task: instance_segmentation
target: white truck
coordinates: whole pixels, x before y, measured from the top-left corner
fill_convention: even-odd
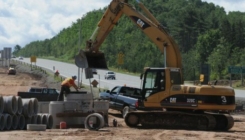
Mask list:
[[[105,78],[105,79],[109,79],[116,80],[116,77],[114,72],[110,71],[108,71],[107,73],[106,71]]]

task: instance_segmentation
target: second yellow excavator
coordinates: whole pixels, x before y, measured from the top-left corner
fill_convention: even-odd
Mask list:
[[[230,87],[211,85],[200,85],[196,86],[192,85],[184,85],[183,82],[181,55],[177,45],[173,39],[159,22],[140,1],[137,1],[144,14],[137,11],[135,7],[129,4],[127,0],[112,0],[100,21],[99,21],[98,26],[89,40],[87,41],[86,50],[80,52],[76,57],[75,62],[78,67],[85,68],[107,68],[105,58],[103,53],[99,51],[99,48],[109,33],[123,14],[130,18],[136,26],[144,32],[165,56],[165,67],[161,68],[153,68],[149,67],[144,69],[144,73],[141,75],[142,83],[142,98],[136,104],[137,108],[142,111],[129,112],[125,118],[125,123],[131,127],[138,127],[155,128],[157,127],[175,129],[213,130],[228,130],[233,127],[234,121],[232,117],[228,112],[235,109],[235,96],[234,89]]]

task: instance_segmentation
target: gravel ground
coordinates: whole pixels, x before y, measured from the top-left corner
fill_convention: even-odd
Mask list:
[[[142,129],[130,128],[125,124],[123,119],[118,111],[110,110],[109,108],[109,127],[106,127],[98,131],[89,131],[83,128],[71,129],[49,129],[45,131],[27,131],[23,130],[5,131],[1,132],[0,139],[5,140],[14,140],[12,139],[21,140],[79,140],[83,139],[88,140],[92,139],[97,140],[197,140],[195,139],[204,140],[245,140],[245,127],[244,129],[245,121],[244,112],[240,111],[231,115],[234,117],[235,122],[234,126],[231,130],[223,132],[202,131],[186,130],[157,129]],[[46,86],[59,89],[60,87],[60,81],[56,81],[52,75],[52,72],[45,72],[37,68],[33,68],[33,71],[28,65],[20,65],[18,64],[16,68],[18,73],[15,75],[6,75],[7,67],[0,67],[0,75],[1,79],[0,86],[0,95],[13,95],[17,93],[17,91],[24,90],[31,86]],[[118,127],[113,127],[112,122],[113,119],[116,119],[118,123]],[[82,88],[89,91],[89,88]],[[99,91],[95,87],[93,90]],[[96,94],[97,92],[93,92]]]

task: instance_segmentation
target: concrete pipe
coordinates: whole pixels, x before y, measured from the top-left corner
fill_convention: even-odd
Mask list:
[[[16,96],[17,104],[17,110],[16,114],[20,115],[21,114],[22,114],[23,109],[23,105],[22,98],[20,96]]]
[[[104,123],[104,119],[102,115],[98,113],[95,113],[88,115],[85,120],[84,124],[86,129],[93,130],[98,130],[103,127],[104,127],[105,121]]]
[[[38,100],[35,98],[31,98],[33,105],[33,116],[35,113],[35,116],[38,112]]]
[[[35,115],[37,116],[37,119],[36,124],[42,124],[41,115],[39,114]]]
[[[12,125],[12,117],[8,114],[3,114],[4,116],[4,129],[6,130],[10,130]]]
[[[38,113],[49,113],[49,103],[51,102],[46,102],[38,101]]]
[[[4,110],[4,101],[3,96],[0,96],[0,114],[2,114]]]
[[[26,117],[30,118],[32,115],[34,111],[33,110],[33,105],[32,100],[28,99],[22,99],[23,105],[23,109],[22,114]]]
[[[0,114],[0,130],[2,131],[4,128],[4,124],[5,126],[4,122],[5,124],[4,115],[2,114]]]
[[[4,101],[4,111],[2,112],[7,113],[13,115],[15,115],[17,111],[18,107],[17,109],[17,101],[15,96],[5,96],[3,97]]]
[[[18,125],[17,129],[21,130],[25,129],[26,121],[25,122],[25,117],[22,115],[17,115],[18,117]]]
[[[16,130],[18,126],[18,117],[19,116],[15,115],[10,116],[12,117],[12,123],[11,128],[12,130]]]
[[[59,113],[65,112],[68,111],[73,111],[78,110],[79,106],[78,107],[78,102],[76,101],[51,101],[49,105],[49,114],[52,115],[53,119],[53,124],[52,128],[56,128],[56,126],[60,124],[60,122],[64,121],[68,125],[72,124],[76,124],[81,123],[80,118],[81,117],[56,117],[56,114]]]
[[[33,115],[31,118],[31,124],[37,124],[37,115]]]
[[[46,126],[47,122],[47,116],[44,114],[39,114],[41,117],[41,124],[45,124]]]
[[[53,118],[51,114],[45,114],[45,115],[47,119],[47,124],[46,122],[47,128],[47,129],[51,129],[53,125]]]
[[[31,124],[32,120],[32,117],[25,117],[25,129],[27,124]]]
[[[30,124],[35,124],[35,117],[33,116],[29,117],[25,117],[25,129],[27,125]]]
[[[64,97],[64,101],[74,101],[78,103],[78,111],[88,112],[92,110],[93,106],[92,108],[93,100],[93,95],[91,94],[86,94],[86,92],[83,93],[85,94],[81,93],[77,94],[75,93],[71,93]],[[70,107],[70,104],[67,104],[64,108],[65,111],[69,111]]]
[[[65,120],[62,119],[64,118],[56,117],[57,112],[58,113],[64,112],[64,101],[51,101],[49,105],[49,115],[50,113],[53,117],[53,124],[52,128],[53,128],[55,129],[57,124],[58,126],[60,122]]]

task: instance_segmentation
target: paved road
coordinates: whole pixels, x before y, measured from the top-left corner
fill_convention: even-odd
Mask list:
[[[135,76],[128,75],[119,73],[116,73],[116,80],[105,80],[104,77],[106,70],[97,70],[98,74],[93,76],[95,77],[91,79],[90,78],[91,81],[88,80],[90,79],[86,79],[84,73],[81,74],[80,79],[82,79],[82,83],[88,85],[94,80],[96,80],[101,84],[97,85],[101,88],[107,89],[111,89],[115,86],[119,85],[123,85],[125,84],[134,87],[140,87],[141,85],[141,81],[139,77]],[[62,76],[69,77],[73,75],[78,75],[78,69],[76,65],[74,64],[67,63],[55,61],[51,60],[41,59],[38,58],[36,64],[38,66],[51,70],[53,70],[53,67],[55,67],[55,70],[59,70],[59,71]],[[245,90],[238,90],[236,89],[235,91],[236,97],[244,97],[245,99]],[[30,58],[24,58],[23,62],[30,63]]]
[[[92,75],[95,77],[89,80],[92,80],[90,81],[85,77],[85,73],[80,72],[80,79],[82,79],[82,83],[88,85],[94,80],[97,80],[100,84],[100,88],[108,89],[112,89],[114,86],[121,85],[125,85],[123,84],[129,85],[133,87],[140,87],[140,83],[141,81],[139,77],[141,76],[134,76],[118,73],[116,73],[116,80],[106,80],[104,77],[104,76],[107,71],[108,70],[97,70],[98,74],[96,75]],[[54,66],[55,68],[55,70],[59,70],[60,74],[65,77],[69,77],[73,75],[77,75],[78,77],[78,67],[74,64],[67,63],[55,61],[51,60],[41,59],[38,58],[36,64],[38,66],[48,69],[52,71]],[[30,63],[30,58],[24,58],[23,60],[19,60],[28,63]]]

